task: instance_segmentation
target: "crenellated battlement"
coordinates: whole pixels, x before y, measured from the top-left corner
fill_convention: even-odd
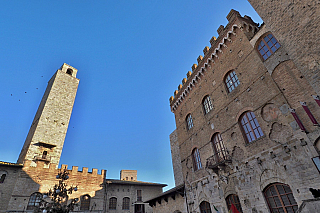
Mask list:
[[[93,168],[90,172],[87,167],[82,167],[82,170],[79,171],[79,166],[73,166],[70,170],[67,165],[63,163],[59,169],[56,164],[50,164],[48,168],[44,167],[45,162],[38,162],[36,167],[31,166],[31,161],[26,161],[20,173],[20,177],[19,181],[22,184],[28,182],[33,185],[39,187],[31,188],[27,188],[25,192],[26,196],[30,196],[33,192],[38,191],[42,193],[48,192],[57,182],[56,175],[63,170],[68,170],[69,174],[69,179],[67,180],[69,185],[78,186],[78,191],[70,196],[70,198],[74,198],[86,194],[88,194],[92,197],[96,195],[96,192],[102,190],[106,177],[106,170],[102,169],[100,173],[98,173],[98,169]],[[16,194],[22,193],[17,191]]]
[[[232,9],[227,16],[228,22],[229,22],[225,27],[221,25],[217,30],[219,37],[217,38],[213,36],[210,40],[211,47],[206,46],[203,50],[204,56],[200,55],[197,59],[197,64],[193,64],[191,68],[193,70],[187,72],[187,79],[184,78],[182,81],[182,86],[181,83],[178,87],[178,90],[174,90],[174,95],[169,98],[171,110],[173,113],[177,108],[183,101],[193,88],[195,88],[198,83],[205,74],[207,72],[208,68],[212,68],[219,60],[219,59],[226,49],[228,49],[228,45],[233,42],[233,41],[237,35],[236,32],[237,29],[244,30],[249,33],[254,34],[259,30],[258,24],[254,23],[250,17],[246,16],[242,17],[238,11]]]
[[[80,171],[78,166],[72,166],[72,170],[68,169],[68,165],[63,163],[59,169],[56,164],[49,164],[49,168],[44,167],[45,163],[46,162],[38,162],[36,167],[30,166],[31,165],[31,161],[26,161],[23,166],[23,170],[29,174],[30,173],[34,173],[32,174],[39,173],[45,173],[49,175],[49,174],[54,176],[60,172],[62,170],[68,170],[70,173],[70,175],[77,175],[78,178],[82,178],[78,176],[82,176],[87,178],[91,176],[95,178],[100,177],[102,178],[106,176],[106,170],[102,169],[101,168],[100,172],[99,174],[98,169],[94,168],[93,167],[91,171],[89,171],[88,167],[82,167],[82,171],[81,169]]]

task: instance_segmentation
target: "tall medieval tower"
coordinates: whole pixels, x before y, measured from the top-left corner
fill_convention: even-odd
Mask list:
[[[36,166],[39,161],[45,162],[45,167],[49,167],[49,164],[54,164],[58,165],[63,147],[64,142],[69,123],[79,82],[79,79],[75,78],[78,70],[64,63],[61,68],[57,71],[49,81],[45,92],[33,121],[17,162],[18,163],[23,163],[26,161],[30,161],[30,166]]]

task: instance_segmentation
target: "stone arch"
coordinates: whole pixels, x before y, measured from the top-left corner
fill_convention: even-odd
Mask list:
[[[224,195],[224,199],[226,199],[229,195],[236,194],[237,195],[238,194],[235,190],[234,188],[228,187],[227,187],[225,192]]]
[[[225,71],[224,72],[222,76],[221,81],[224,82],[226,77],[228,76],[226,75],[232,71],[235,71],[237,69],[233,68],[231,69],[229,69]]]
[[[80,210],[89,210],[90,208],[90,206],[91,196],[87,194],[82,196],[81,195]]]
[[[273,35],[271,31],[267,31],[261,35],[256,41],[254,45],[254,49],[257,50],[259,43],[266,35],[271,34]],[[279,44],[281,45],[280,42]]]
[[[200,203],[204,201],[207,201],[208,199],[206,195],[203,191],[200,191],[199,195],[198,196],[198,202]]]
[[[315,140],[314,145],[314,146],[319,155],[320,155],[320,137],[319,137]]]
[[[277,176],[272,177],[263,179],[266,175],[266,173],[270,171],[274,173],[274,171],[269,169],[267,169],[263,171],[260,176],[260,188],[261,192],[269,185],[276,182],[288,184],[286,185],[289,185],[286,180]]]
[[[66,72],[68,74],[72,76],[73,72],[74,71],[70,68],[68,68]]]
[[[292,60],[287,60],[279,63],[274,69],[271,75],[271,76],[278,87],[286,97],[287,100],[290,107],[296,109],[301,107],[299,101],[304,100],[311,95],[306,93],[306,91],[312,91],[312,89],[310,85],[302,75]]]
[[[249,111],[253,111],[253,108],[251,107],[246,107],[240,110],[239,111],[236,117],[236,120],[234,120],[238,123],[240,117],[244,112]]]

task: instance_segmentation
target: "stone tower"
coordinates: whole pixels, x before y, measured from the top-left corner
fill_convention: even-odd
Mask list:
[[[31,161],[30,166],[36,166],[39,161],[44,161],[45,167],[49,167],[50,163],[58,165],[63,147],[65,138],[69,123],[79,82],[79,79],[75,78],[78,70],[64,63],[59,70],[57,70],[53,77],[49,80],[48,85],[42,99],[31,126],[17,162],[22,164],[26,161]]]
[[[135,181],[137,181],[137,170],[121,170],[120,173],[120,180]]]

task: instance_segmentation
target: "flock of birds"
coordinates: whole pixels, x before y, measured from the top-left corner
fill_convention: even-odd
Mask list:
[[[26,94],[28,92],[25,91],[24,93]],[[12,92],[11,95],[12,96],[13,96]],[[39,89],[37,88],[36,88],[37,90]],[[21,99],[18,100],[21,101]],[[41,77],[43,77],[42,75]],[[74,127],[73,126],[73,128],[74,128]]]
[[[12,92],[11,95],[12,96],[13,96]],[[39,89],[37,88],[36,88],[37,90]],[[21,101],[20,98],[19,101]],[[26,91],[25,94],[27,93]],[[43,77],[42,75],[41,77]]]

